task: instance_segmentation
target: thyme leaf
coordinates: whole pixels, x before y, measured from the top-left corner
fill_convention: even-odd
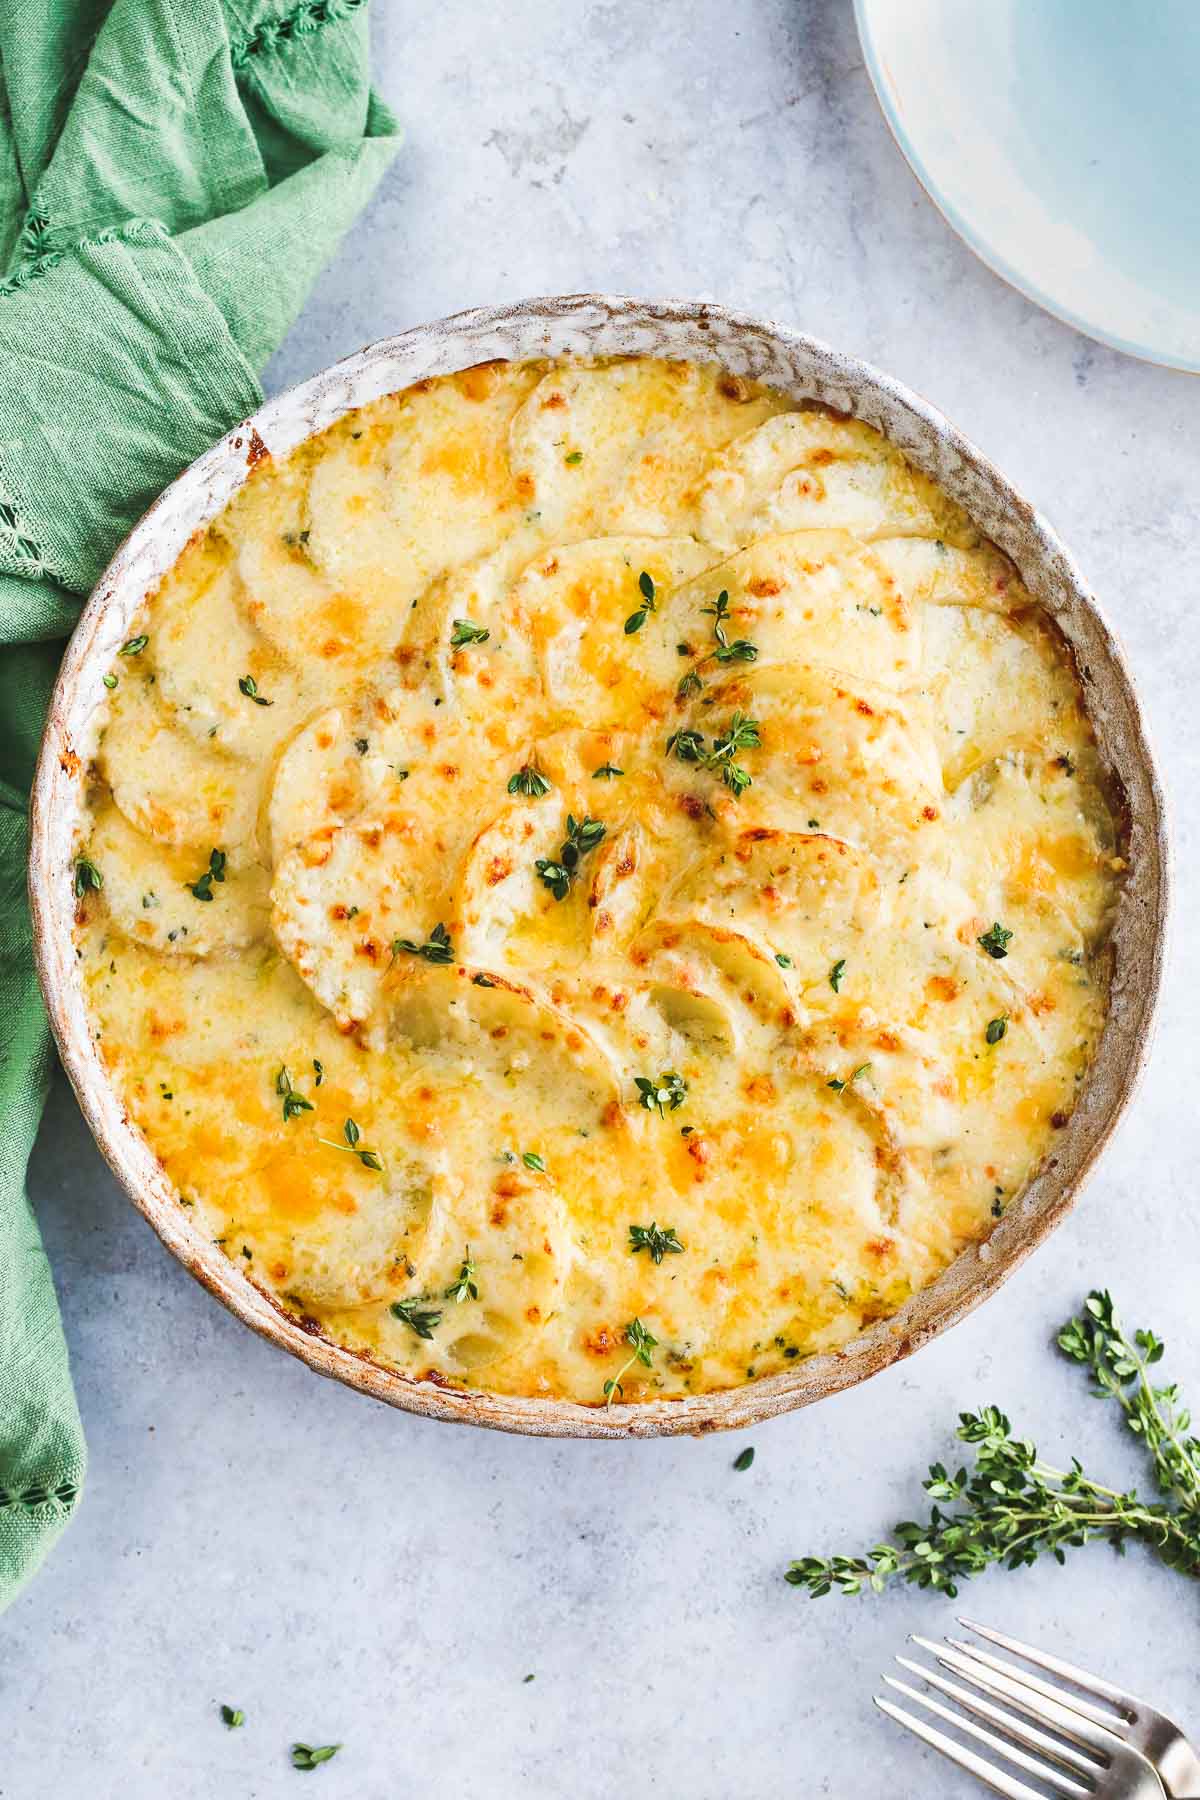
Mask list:
[[[899,1523],[891,1538],[858,1555],[800,1558],[789,1566],[784,1579],[817,1598],[834,1590],[846,1595],[881,1591],[891,1581],[905,1581],[955,1597],[959,1584],[994,1566],[1018,1569],[1049,1553],[1062,1564],[1068,1551],[1102,1539],[1121,1552],[1129,1541],[1141,1541],[1169,1567],[1194,1578],[1200,1577],[1200,1439],[1191,1434],[1191,1418],[1174,1384],[1155,1386],[1150,1372],[1163,1356],[1164,1343],[1148,1328],[1126,1333],[1108,1292],[1095,1289],[1055,1338],[1061,1352],[1090,1371],[1093,1395],[1117,1401],[1127,1427],[1145,1447],[1161,1500],[1096,1481],[1074,1457],[1065,1470],[1044,1462],[1032,1440],[1015,1437],[1008,1417],[994,1405],[960,1414],[957,1437],[975,1448],[975,1467],[950,1473],[940,1461],[931,1465],[923,1486],[934,1503],[926,1520]]]

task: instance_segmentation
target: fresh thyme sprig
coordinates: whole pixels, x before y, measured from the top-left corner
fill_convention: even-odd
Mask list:
[[[639,1104],[648,1111],[657,1110],[661,1118],[665,1116],[667,1110],[675,1110],[682,1106],[687,1096],[687,1083],[677,1071],[667,1071],[659,1075],[657,1081],[644,1077],[635,1077],[635,1084],[639,1093]]]
[[[656,590],[654,581],[647,571],[643,570],[640,575],[638,584],[643,603],[625,620],[624,629],[625,635],[633,635],[640,631],[644,625],[649,614],[656,611]]]
[[[74,867],[73,890],[76,898],[81,899],[90,890],[100,891],[103,887],[103,877],[97,865],[87,858],[81,856],[76,859]]]
[[[280,1068],[276,1076],[275,1085],[276,1094],[282,1098],[282,1116],[285,1123],[301,1112],[314,1110],[313,1104],[295,1089],[288,1069],[284,1066]]]
[[[1092,1291],[1081,1313],[1065,1325],[1055,1340],[1065,1355],[1091,1369],[1093,1394],[1118,1400],[1128,1428],[1146,1444],[1160,1491],[1172,1502],[1144,1501],[1135,1489],[1124,1491],[1093,1481],[1074,1457],[1065,1471],[1043,1461],[1031,1440],[1014,1437],[1008,1417],[994,1406],[961,1414],[957,1437],[976,1447],[975,1467],[952,1475],[941,1462],[933,1464],[923,1485],[935,1503],[926,1521],[899,1523],[891,1541],[878,1544],[860,1556],[804,1557],[790,1564],[785,1580],[818,1598],[834,1589],[851,1596],[899,1579],[955,1597],[958,1583],[997,1563],[1014,1570],[1049,1552],[1062,1564],[1066,1551],[1103,1538],[1121,1553],[1130,1539],[1145,1542],[1169,1567],[1200,1578],[1200,1440],[1190,1434],[1191,1418],[1174,1385],[1154,1387],[1149,1371],[1163,1356],[1164,1344],[1148,1329],[1125,1333],[1108,1292]]]
[[[648,1251],[653,1262],[657,1265],[661,1264],[666,1254],[681,1254],[685,1248],[678,1238],[674,1227],[660,1229],[655,1221],[648,1227],[633,1224],[629,1226],[629,1249],[631,1254],[636,1254],[644,1249]]]
[[[241,693],[260,707],[268,707],[274,704],[272,700],[260,694],[254,677],[247,675],[240,678],[238,682],[238,687]]]
[[[715,604],[701,609],[703,613],[714,616],[713,632],[716,645],[713,655],[718,662],[725,663],[732,661],[755,661],[758,653],[757,647],[749,640],[739,639],[732,643],[728,641],[726,628],[730,619],[729,595],[727,590],[723,590],[718,594]]]
[[[427,941],[420,943],[414,940],[398,938],[392,941],[391,949],[392,962],[403,952],[416,956],[433,965],[446,965],[451,963],[454,957],[453,946],[444,924],[440,922],[435,925]]]
[[[441,1320],[442,1311],[424,1306],[419,1298],[394,1301],[390,1307],[391,1314],[410,1328],[421,1339],[431,1342],[434,1330]]]
[[[354,1120],[348,1117],[343,1124],[345,1143],[341,1144],[319,1136],[317,1141],[323,1145],[354,1155],[366,1168],[382,1173],[384,1165],[377,1151],[360,1147],[360,1129]]]
[[[457,1278],[444,1291],[444,1298],[452,1300],[457,1304],[461,1304],[468,1300],[479,1300],[479,1291],[476,1279],[477,1269],[475,1261],[471,1258],[470,1247],[467,1244]]]
[[[572,814],[568,814],[566,836],[561,846],[558,859],[538,858],[535,864],[537,875],[558,901],[566,900],[572,883],[577,877],[580,858],[596,848],[606,835],[607,827],[603,822],[588,815],[578,822]]]
[[[733,715],[725,732],[714,737],[711,750],[707,750],[703,733],[693,728],[685,728],[671,734],[667,739],[666,752],[681,761],[695,763],[719,773],[736,800],[753,782],[747,770],[732,760],[741,750],[760,746],[759,724],[738,710]]]
[[[210,903],[213,899],[212,882],[224,883],[226,876],[226,854],[222,850],[214,848],[210,853],[208,869],[193,883],[185,883],[196,900]]]
[[[605,1381],[603,1389],[607,1405],[611,1405],[615,1395],[624,1396],[621,1378],[636,1362],[648,1368],[652,1368],[652,1352],[659,1342],[650,1333],[640,1318],[636,1317],[626,1325],[624,1337],[634,1351],[613,1378]]]
[[[490,638],[490,630],[480,627],[470,620],[457,618],[452,621],[451,647],[457,649],[472,645],[486,643]]]
[[[313,1770],[322,1763],[331,1760],[341,1748],[340,1743],[314,1747],[301,1743],[295,1743],[292,1747],[291,1756],[293,1768],[304,1770]]]
[[[525,764],[510,777],[507,784],[507,791],[510,796],[521,795],[536,799],[544,797],[550,791],[552,784],[536,767],[530,764]]]

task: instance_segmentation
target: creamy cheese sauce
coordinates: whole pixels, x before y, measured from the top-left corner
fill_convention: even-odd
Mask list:
[[[388,397],[351,415],[277,465],[268,458],[163,581],[110,670],[77,870],[78,932],[94,1033],[112,1081],[179,1194],[243,1276],[330,1339],[438,1381],[602,1404],[702,1392],[769,1375],[893,1312],[991,1224],[1029,1181],[1073,1108],[1106,1014],[1108,930],[1123,862],[1078,684],[1061,642],[1010,566],[951,501],[873,430],[700,365],[634,360],[483,366]]]

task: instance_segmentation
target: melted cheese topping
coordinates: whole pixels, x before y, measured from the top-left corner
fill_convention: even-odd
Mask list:
[[[627,360],[475,368],[373,403],[275,465],[268,460],[162,583],[112,672],[81,851],[103,882],[80,900],[79,934],[95,1035],[114,1084],[180,1194],[242,1274],[331,1339],[432,1379],[591,1403],[697,1393],[767,1375],[888,1315],[931,1279],[1023,1190],[1072,1108],[1105,1016],[1105,942],[1121,860],[1078,685],[1060,642],[1009,566],[951,501],[874,431],[702,366]]]

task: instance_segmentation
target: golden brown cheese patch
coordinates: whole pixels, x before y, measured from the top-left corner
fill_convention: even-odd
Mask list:
[[[1073,1108],[1106,1015],[1108,934],[1122,854],[1074,669],[1013,569],[950,500],[876,433],[707,366],[620,359],[480,367],[379,400],[274,464],[268,459],[166,578],[136,627],[145,647],[113,664],[81,849],[103,879],[79,903],[79,939],[98,1048],[126,1105],[195,1216],[245,1275],[330,1338],[436,1380],[599,1404],[728,1388],[845,1341],[928,1283],[1024,1189]],[[630,1357],[633,1320],[655,1339],[648,1364]]]

